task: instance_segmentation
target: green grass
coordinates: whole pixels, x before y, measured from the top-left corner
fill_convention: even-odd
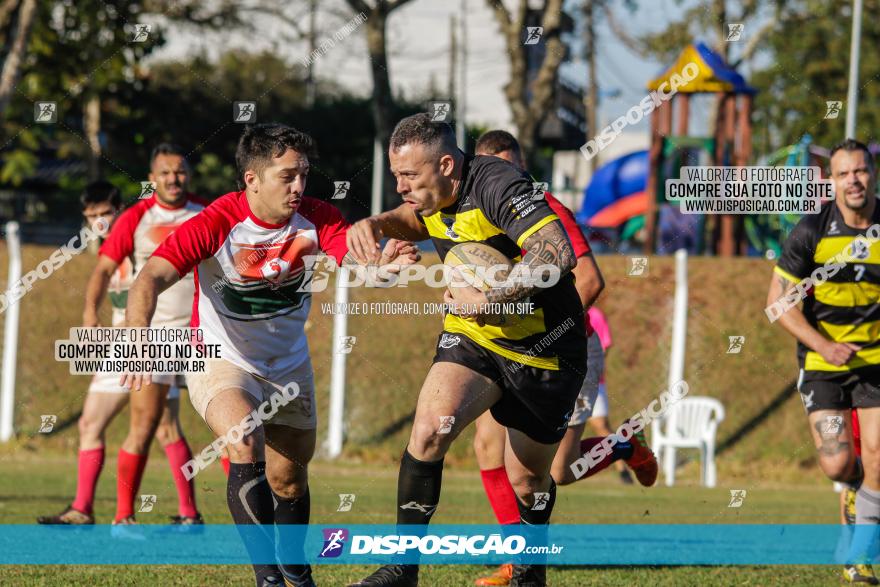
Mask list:
[[[796,378],[793,340],[780,327],[768,324],[763,310],[771,264],[763,259],[691,258],[686,375],[691,394],[718,397],[727,408],[727,417],[718,430],[721,445],[772,404],[777,394]],[[429,367],[440,326],[439,316],[350,316],[348,330],[358,341],[348,359],[345,457],[355,460],[390,464],[396,459],[409,433],[408,423],[425,373]],[[76,444],[75,424],[52,435],[36,435],[42,414],[56,414],[60,422],[76,420],[89,381],[87,376],[69,376],[67,364],[54,361],[54,340],[67,337],[68,328],[79,325],[86,282],[96,258],[85,252],[40,282],[22,299],[16,402],[17,441],[0,448],[0,455],[28,450],[75,453]],[[597,258],[607,284],[598,304],[608,316],[615,342],[606,368],[612,420],[619,421],[645,407],[666,385],[674,282],[672,258],[651,257],[647,277],[627,277],[627,257],[610,255]],[[751,430],[719,455],[719,480],[740,483],[756,476],[792,483],[815,479],[815,458],[799,398],[794,394],[785,398],[769,420]],[[332,302],[332,290],[316,294],[307,328],[316,380],[320,441],[326,430],[333,316],[321,314],[321,302]],[[393,290],[356,288],[349,293],[352,302],[398,301],[423,303],[441,301],[441,291],[418,284]],[[184,399],[182,417],[188,437],[197,448],[211,442],[210,433]],[[23,248],[23,271],[28,271],[50,255],[52,247],[28,245]],[[473,462],[469,430],[447,456],[450,462]],[[117,446],[125,436],[125,413],[107,435],[110,446]],[[729,334],[747,336],[742,353],[726,355]],[[0,281],[6,276],[5,244],[0,241]],[[681,470],[685,478],[695,478],[696,468],[690,465]],[[436,262],[436,255],[426,255],[425,262]]]
[[[643,488],[621,486],[610,473],[560,490],[554,517],[557,522],[622,524],[637,523],[835,523],[837,497],[826,483],[806,487],[762,482],[750,487],[744,505],[738,509],[728,508],[729,488],[706,489],[692,486]],[[837,581],[838,567],[676,567],[598,568],[564,567],[550,569],[549,584],[554,587],[592,585],[828,585]],[[317,462],[310,471],[313,522],[326,524],[393,523],[396,468]],[[161,585],[250,585],[249,566],[131,566],[17,566],[0,568],[0,584],[21,585]],[[32,524],[35,516],[59,510],[70,501],[74,485],[74,463],[68,459],[15,456],[0,462],[0,524]],[[434,521],[438,523],[493,523],[476,469],[469,466],[448,466],[444,476],[443,497]],[[141,493],[155,493],[158,498],[153,512],[138,515],[141,523],[163,523],[176,512],[176,496],[164,459],[155,458],[148,465]],[[199,506],[209,523],[231,523],[225,504],[225,479],[218,464],[196,477]],[[487,571],[487,566],[426,566],[422,575],[422,586],[470,585],[473,578]],[[343,585],[368,573],[371,567],[324,565],[315,568],[318,585]],[[114,511],[114,459],[108,459],[105,474],[99,486],[96,508],[99,523],[108,523]],[[337,513],[338,493],[355,493],[357,497],[352,512]]]
[[[691,394],[718,397],[728,410],[719,434],[718,485],[714,491],[694,487],[700,469],[693,458],[679,469],[679,487],[646,490],[622,487],[608,475],[560,491],[555,520],[568,523],[835,523],[837,499],[819,473],[800,400],[779,394],[795,377],[794,342],[779,327],[768,325],[763,310],[771,264],[761,259],[691,258],[686,375]],[[316,463],[312,470],[313,520],[317,523],[392,523],[397,461],[409,433],[409,421],[424,374],[429,367],[440,325],[438,316],[351,316],[348,328],[358,341],[348,359],[345,450],[340,463]],[[75,483],[76,417],[81,407],[89,377],[68,375],[67,365],[54,361],[54,343],[80,322],[86,281],[96,258],[82,253],[22,298],[15,415],[16,439],[0,448],[0,524],[33,523],[34,516],[57,511],[70,502]],[[612,419],[616,422],[646,406],[666,385],[674,283],[672,258],[651,258],[647,277],[626,277],[627,258],[605,255],[597,260],[608,284],[598,304],[607,314],[616,342],[608,360],[607,376]],[[824,585],[837,583],[837,567],[721,568],[668,568],[552,569],[549,577],[552,586],[615,585]],[[76,567],[0,567],[0,585],[248,585],[251,581],[247,567]],[[442,503],[436,522],[492,522],[474,462],[468,429],[448,454]],[[332,301],[332,290],[315,295],[307,329],[316,378],[320,441],[326,432],[332,316],[321,314],[320,303]],[[143,523],[161,523],[174,513],[176,500],[162,452],[155,446],[142,491],[160,496],[155,512],[140,517]],[[114,457],[128,426],[126,413],[108,430],[108,460],[96,503],[100,522],[108,523],[114,509]],[[210,523],[229,523],[220,465],[197,476],[199,504]],[[403,290],[351,290],[351,301],[440,302],[441,291],[413,285]],[[484,567],[449,566],[424,569],[422,586],[469,585]],[[213,439],[184,396],[181,412],[183,426],[195,452]],[[340,585],[364,575],[366,568],[323,566],[317,569],[319,585]],[[24,246],[24,272],[49,256],[53,247]],[[358,494],[354,511],[346,515],[335,511],[338,493]],[[37,434],[41,413],[58,415],[58,429],[50,435]],[[746,504],[740,509],[728,509],[729,489],[748,489]],[[746,335],[741,354],[727,355],[728,335]],[[5,244],[0,243],[0,281],[6,278]],[[756,420],[773,405],[777,407],[765,421]]]

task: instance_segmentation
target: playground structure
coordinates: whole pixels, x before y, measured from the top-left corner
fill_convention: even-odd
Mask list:
[[[744,217],[744,226],[750,254],[762,255],[771,260],[776,259],[781,253],[782,243],[802,216],[798,214],[774,214],[772,215],[752,215]],[[784,147],[758,160],[758,164],[769,166],[815,166],[823,169],[827,165],[829,150],[813,144],[811,135],[805,135],[798,143]]]
[[[677,179],[680,167],[686,165],[707,164],[699,160],[701,154],[708,158],[708,164],[718,166],[745,166],[751,157],[751,111],[756,90],[745,83],[744,78],[726,63],[723,58],[703,43],[695,43],[686,47],[672,66],[659,77],[648,83],[648,90],[657,91],[669,89],[672,76],[678,76],[691,64],[696,64],[699,73],[689,81],[678,85],[676,93],[660,103],[651,116],[651,143],[649,151],[649,169],[647,179],[645,221],[646,237],[643,248],[650,255],[656,251],[658,218],[660,206],[670,206],[665,200],[665,179]],[[734,215],[719,215],[709,219],[712,224],[711,251],[720,256],[745,255],[747,251],[742,219]],[[714,135],[710,137],[689,136],[690,103],[692,94],[717,94],[717,110]],[[699,241],[705,231],[702,223],[697,232]],[[704,248],[701,242],[697,245],[698,251]]]
[[[578,222],[594,230],[615,230],[621,226],[617,239],[622,242],[630,238],[643,227],[645,210],[647,205],[646,184],[648,173],[648,151],[643,150],[630,153],[607,162],[596,170],[584,192],[583,200],[576,216]]]

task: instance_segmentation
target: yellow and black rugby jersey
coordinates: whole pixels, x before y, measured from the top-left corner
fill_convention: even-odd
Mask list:
[[[857,236],[865,235],[866,229],[857,229],[847,226],[835,201],[824,206],[819,214],[806,216],[799,221],[785,242],[775,272],[794,284],[811,275],[813,271],[837,255],[846,265],[826,280],[815,284],[803,304],[803,312],[808,322],[824,336],[836,342],[850,342],[863,347],[846,365],[838,367],[826,362],[821,356],[798,341],[798,358],[800,367],[808,371],[841,372],[880,366],[880,269],[880,242],[869,245],[858,242],[848,249]],[[876,205],[871,223],[880,223],[880,205]]]
[[[521,260],[523,242],[543,226],[558,219],[543,197],[543,192],[536,192],[529,177],[511,164],[495,156],[465,156],[460,196],[456,203],[429,216],[420,218],[426,226],[441,259],[457,244],[468,242],[484,243],[498,250],[515,263]],[[573,278],[570,273],[563,276],[555,286],[540,290],[528,300],[534,304],[534,313],[510,316],[503,326],[479,326],[476,321],[449,314],[444,319],[444,330],[465,335],[481,346],[508,359],[538,368],[556,370],[567,367],[560,357],[575,357],[579,365],[586,353],[586,341],[583,312]]]

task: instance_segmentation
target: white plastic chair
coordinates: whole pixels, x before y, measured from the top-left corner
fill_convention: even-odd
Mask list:
[[[683,398],[671,406],[665,417],[652,420],[652,449],[662,466],[664,473],[666,486],[674,486],[676,462],[676,450],[682,448],[695,448],[701,450],[702,484],[707,487],[715,487],[716,481],[715,448],[717,428],[726,415],[723,406],[716,398],[700,396]]]

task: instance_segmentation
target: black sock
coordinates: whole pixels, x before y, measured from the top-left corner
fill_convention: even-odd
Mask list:
[[[276,525],[308,525],[310,517],[310,493],[307,485],[305,492],[301,497],[287,498],[272,492],[276,503],[274,519]],[[287,540],[282,539],[279,544],[281,560],[291,560],[303,555],[303,546],[302,542],[294,544]],[[287,564],[281,563],[279,567],[284,575],[291,578],[299,578],[308,570],[309,566],[305,564]]]
[[[253,526],[258,524],[271,529],[274,519],[272,496],[265,474],[265,462],[243,464],[230,463],[227,487],[227,501],[230,512],[250,556],[253,561],[267,560],[267,553],[274,555],[274,532],[268,530],[264,532],[255,532]],[[272,574],[278,574],[277,565],[252,562],[258,587],[262,584],[263,578]]]
[[[426,462],[418,460],[405,451],[402,458],[398,480],[398,497],[397,524],[428,524],[436,509],[439,501],[441,486],[443,466],[443,459],[432,462]]]
[[[547,499],[538,501],[536,496],[536,504],[541,503],[545,504],[542,509],[534,509],[534,505],[531,507],[521,502],[517,496],[517,503],[520,515],[521,523],[531,525],[548,525],[553,507],[555,503],[556,491],[556,484],[551,478],[551,483],[548,492],[549,495]]]
[[[547,530],[552,511],[555,503],[556,493],[556,482],[551,478],[550,482],[550,486],[545,496],[538,496],[538,492],[535,493],[533,506],[528,506],[520,501],[517,495],[517,503],[520,515],[520,523],[526,525],[537,526],[539,530],[538,534],[534,537],[541,543],[547,544]],[[539,563],[529,563],[530,566],[543,568],[546,563],[546,558],[541,557],[545,559]],[[540,509],[534,509],[535,505],[538,505],[543,503],[544,507]]]

